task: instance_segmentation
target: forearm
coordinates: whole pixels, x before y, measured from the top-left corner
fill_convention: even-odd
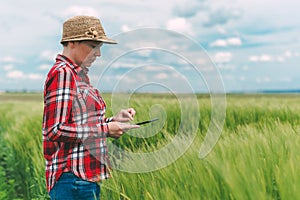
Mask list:
[[[83,125],[73,124],[58,123],[52,125],[46,126],[46,127],[43,131],[44,136],[49,140],[51,141],[68,142],[82,142],[88,138],[91,137],[100,137],[102,138],[107,137],[108,131],[108,127],[107,123],[91,124],[81,124]]]

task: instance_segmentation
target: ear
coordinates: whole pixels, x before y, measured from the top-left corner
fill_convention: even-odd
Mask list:
[[[70,49],[73,49],[77,47],[79,43],[78,41],[72,41],[68,42],[68,45]]]

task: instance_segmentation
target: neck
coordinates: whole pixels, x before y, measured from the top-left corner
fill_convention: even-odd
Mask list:
[[[62,54],[64,56],[68,58],[78,65],[80,66],[80,64],[78,64],[76,59],[75,58],[74,54],[72,52],[68,47],[64,47]]]

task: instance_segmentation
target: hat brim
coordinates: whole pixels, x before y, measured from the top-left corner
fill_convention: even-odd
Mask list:
[[[96,39],[88,37],[84,38],[83,37],[79,38],[67,39],[63,40],[62,38],[61,43],[75,41],[93,41],[102,42],[108,44],[117,44],[118,42],[110,38],[98,38]]]
[[[108,38],[104,39],[100,39],[98,40],[104,43],[111,44],[117,44],[118,42],[112,39]]]

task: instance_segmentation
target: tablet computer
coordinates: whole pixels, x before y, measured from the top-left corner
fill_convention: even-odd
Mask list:
[[[154,118],[149,120],[136,123],[136,125],[142,125],[150,123],[158,120],[158,118]]]

